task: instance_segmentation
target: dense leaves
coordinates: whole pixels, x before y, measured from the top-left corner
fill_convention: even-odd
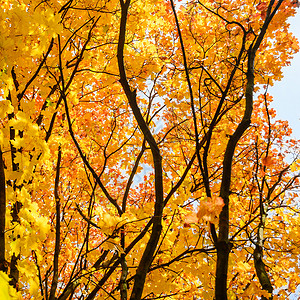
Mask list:
[[[0,75],[1,89],[0,114],[1,121],[0,136],[0,281],[5,299],[178,299],[287,299],[300,284],[298,259],[300,238],[298,193],[299,179],[299,142],[292,139],[288,122],[277,120],[268,88],[282,78],[282,68],[288,65],[298,47],[298,42],[289,31],[288,18],[296,13],[297,1],[286,0],[254,1],[135,1],[111,0],[27,1],[1,1]]]

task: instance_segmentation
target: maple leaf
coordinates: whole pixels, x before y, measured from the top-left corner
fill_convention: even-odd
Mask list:
[[[270,166],[274,165],[275,161],[274,160],[271,156],[267,156],[263,158],[262,161],[263,165],[267,167],[272,167]]]
[[[298,0],[292,0],[292,5],[299,8],[300,6],[300,1]]]
[[[261,17],[263,20],[266,16],[266,14],[268,7],[268,3],[266,2],[260,2],[256,7],[261,13]]]
[[[14,109],[13,106],[12,106],[10,101],[6,100],[1,100],[0,103],[0,118],[3,119],[8,115],[6,114],[8,114],[12,113]]]
[[[184,223],[184,227],[190,227],[190,224],[194,224],[198,223],[199,220],[197,214],[195,212],[191,212],[185,216]]]
[[[7,274],[6,274],[2,271],[0,271],[0,295],[1,299],[6,300],[20,300],[22,299],[21,294],[16,292],[16,291],[9,283],[10,279]]]
[[[209,197],[202,203],[200,203],[198,213],[197,211],[197,216],[199,220],[203,219],[206,221],[213,223],[217,223],[219,214],[220,214],[224,205],[224,200],[220,197]]]

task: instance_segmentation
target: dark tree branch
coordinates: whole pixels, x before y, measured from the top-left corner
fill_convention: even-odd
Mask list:
[[[8,268],[8,265],[6,260],[5,259],[5,224],[6,216],[5,218],[6,212],[6,192],[5,169],[2,150],[0,146],[0,271],[7,272]]]
[[[227,284],[228,264],[228,260],[232,245],[229,241],[229,201],[231,177],[232,163],[236,146],[238,142],[251,123],[251,119],[253,107],[254,79],[255,79],[254,70],[254,63],[257,51],[266,34],[269,24],[283,1],[284,0],[278,1],[277,5],[273,12],[274,13],[269,13],[275,0],[272,0],[269,5],[267,17],[257,37],[250,46],[247,53],[248,59],[247,65],[246,80],[247,80],[245,97],[246,99],[246,106],[242,120],[229,140],[225,151],[223,163],[223,173],[220,191],[220,195],[223,199],[225,204],[219,217],[219,233],[217,247],[217,262],[216,271],[215,294],[216,300],[227,300]]]
[[[61,153],[61,149],[59,146],[58,155],[56,169],[56,175],[55,180],[54,193],[56,205],[56,228],[55,243],[55,247],[53,265],[53,276],[52,283],[50,291],[49,300],[55,300],[55,293],[57,288],[58,282],[58,277],[59,273],[58,271],[58,267],[60,248],[60,242],[61,238],[60,233],[60,217],[61,219],[60,210],[60,199],[58,190],[59,188],[60,175]]]
[[[147,273],[149,268],[156,248],[161,234],[162,228],[161,222],[163,209],[164,205],[162,165],[162,158],[157,144],[147,124],[142,115],[137,103],[136,94],[136,90],[131,89],[127,79],[124,61],[124,49],[126,33],[126,28],[128,11],[130,4],[130,0],[124,2],[120,0],[121,10],[121,18],[117,54],[118,64],[120,76],[120,81],[136,120],[144,136],[150,147],[152,154],[154,164],[155,180],[155,204],[153,224],[151,235],[141,259],[136,272],[133,289],[130,300],[139,300],[141,299]]]

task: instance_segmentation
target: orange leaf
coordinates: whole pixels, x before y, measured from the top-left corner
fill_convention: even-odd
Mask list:
[[[269,167],[273,165],[274,163],[274,161],[272,157],[270,156],[268,156],[262,159],[262,161],[263,165],[267,167]]]
[[[198,223],[199,220],[196,213],[194,212],[189,213],[191,214],[186,215],[184,225],[184,227],[190,227],[190,224],[194,223]]]
[[[268,6],[266,2],[261,2],[255,7],[260,11],[266,11]]]
[[[211,197],[213,198],[208,197],[205,202],[201,203],[198,211],[197,216],[200,219],[204,218],[203,219],[212,223],[216,223],[218,219],[218,217],[221,212],[224,205],[224,200],[220,197]]]

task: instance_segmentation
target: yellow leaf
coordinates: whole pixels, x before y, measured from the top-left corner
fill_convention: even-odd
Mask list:
[[[20,294],[16,292],[16,291],[13,287],[9,285],[10,277],[9,279],[8,275],[1,271],[0,272],[0,299],[3,300],[16,300],[21,299],[21,298]]]
[[[8,300],[12,298],[10,296],[9,293],[9,278],[5,273],[1,271],[0,274],[0,298],[4,300]]]
[[[0,118],[2,119],[6,117],[6,115],[12,113],[14,109],[9,100],[3,100],[1,101],[0,102]]]

